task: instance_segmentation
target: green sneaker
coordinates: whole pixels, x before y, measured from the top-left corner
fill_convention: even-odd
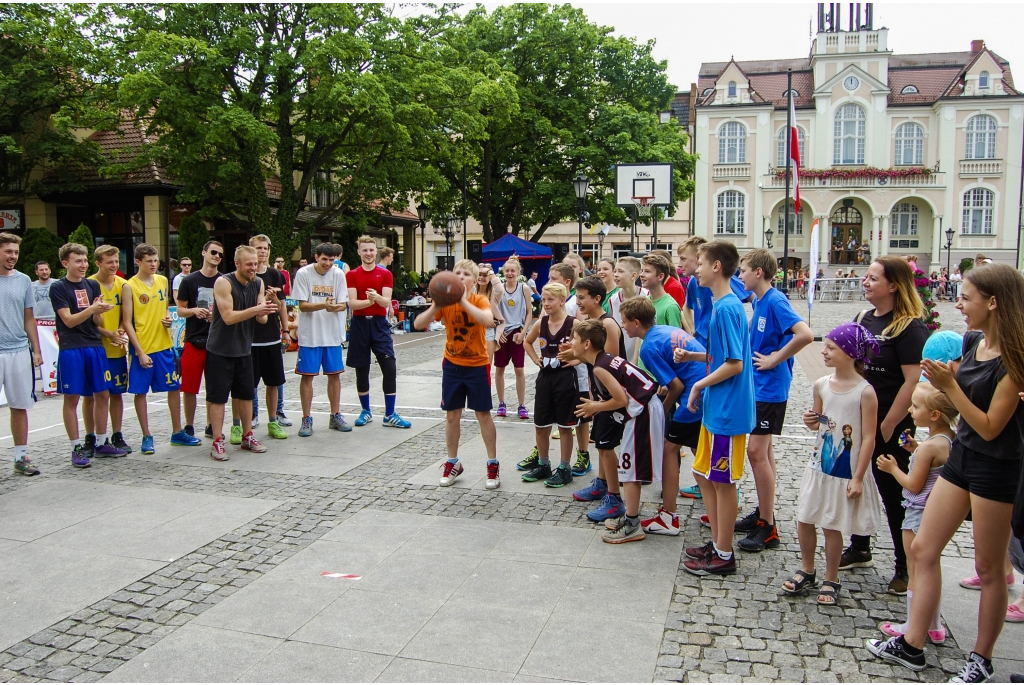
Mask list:
[[[233,445],[240,445],[242,441],[242,427],[239,425],[232,425],[230,431],[230,438],[229,442]]]
[[[539,465],[539,452],[537,447],[535,446],[528,457],[517,464],[517,469],[521,471],[531,471]]]
[[[31,476],[39,475],[40,473],[39,469],[33,466],[32,462],[27,457],[21,460],[16,460],[14,464],[14,472],[22,475]]]
[[[276,420],[268,423],[268,434],[271,438],[278,439],[287,439],[287,434]]]

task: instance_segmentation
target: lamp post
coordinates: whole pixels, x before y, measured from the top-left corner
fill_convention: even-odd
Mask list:
[[[950,278],[952,274],[951,271],[951,248],[955,231],[951,226],[945,231],[946,239],[945,247],[947,252],[947,270],[946,281],[947,285],[950,289],[950,301],[953,301],[953,287]],[[940,231],[942,218],[940,216]]]
[[[420,276],[422,277],[424,270],[425,248],[425,228],[428,216],[429,208],[422,200],[416,208],[422,234]],[[415,239],[413,239],[413,257],[412,262],[414,268],[415,266]]]
[[[772,237],[774,234],[770,227],[764,231],[765,245],[770,251],[773,247],[772,242]]]
[[[451,270],[452,264],[452,244],[454,236],[462,232],[462,220],[456,214],[442,219],[440,222],[434,223],[433,230],[436,235],[443,235],[445,239],[447,252],[445,270]]]
[[[572,181],[577,202],[578,226],[578,241],[577,248],[578,252],[582,253],[582,238],[584,215],[586,208],[586,198],[589,187],[590,180],[580,172],[576,178]]]

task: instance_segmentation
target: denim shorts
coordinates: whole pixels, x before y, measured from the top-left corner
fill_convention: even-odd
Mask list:
[[[907,507],[904,501],[905,510],[905,514],[901,530],[907,530],[912,532],[916,535],[919,531],[921,525],[924,509],[915,507]]]

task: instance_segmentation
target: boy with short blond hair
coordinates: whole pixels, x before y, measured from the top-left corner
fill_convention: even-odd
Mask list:
[[[642,263],[637,257],[626,256],[619,259],[616,263],[613,276],[615,283],[619,290],[609,298],[609,312],[622,327],[621,305],[626,301],[635,297],[650,297],[650,291],[643,287],[637,287],[636,283],[642,269]],[[624,333],[625,337],[625,350],[623,357],[635,365],[637,361],[636,350],[636,340]]]
[[[755,552],[779,546],[780,542],[774,519],[774,505],[777,474],[773,446],[773,435],[781,435],[791,383],[794,355],[813,341],[813,332],[793,309],[788,299],[771,285],[779,263],[774,253],[761,247],[748,253],[741,259],[740,279],[745,289],[754,293],[753,312],[750,329],[756,410],[756,425],[749,438],[747,451],[758,497],[758,505],[752,512],[735,523],[735,531],[748,534],[737,543],[744,551]]]
[[[441,407],[446,413],[446,446],[448,459],[443,466],[440,487],[450,487],[465,471],[457,456],[461,433],[461,418],[466,405],[475,412],[487,452],[487,475],[485,486],[488,490],[500,488],[499,463],[496,450],[496,428],[490,412],[493,405],[491,397],[486,331],[495,325],[489,300],[484,295],[471,292],[479,274],[478,267],[472,260],[464,259],[455,264],[453,273],[464,283],[464,294],[458,303],[443,307],[433,304],[415,319],[416,330],[424,330],[434,321],[443,321],[445,325],[446,342],[442,367],[442,396]]]
[[[747,435],[754,428],[755,412],[750,340],[745,309],[731,289],[730,280],[739,263],[739,255],[733,243],[719,240],[701,245],[696,274],[701,286],[710,289],[714,297],[713,311],[709,324],[709,344],[705,355],[684,350],[675,350],[675,361],[706,361],[709,375],[693,384],[686,404],[691,411],[704,410],[693,470],[701,490],[711,526],[713,539],[703,546],[687,548],[684,569],[696,575],[728,575],[736,572],[736,561],[732,546],[732,537],[738,504],[735,484],[742,478]]]

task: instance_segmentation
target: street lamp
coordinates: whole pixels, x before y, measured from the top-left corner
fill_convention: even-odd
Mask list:
[[[766,247],[770,250],[772,249],[772,237],[774,234],[770,227],[765,230],[764,234]]]
[[[945,247],[947,252],[947,270],[946,279],[947,285],[950,289],[950,301],[953,300],[952,282],[949,278],[952,276],[951,269],[951,248],[955,234],[955,230],[951,227],[945,231],[946,239]],[[942,218],[940,216],[940,231]]]
[[[443,235],[445,239],[447,252],[446,263],[446,270],[452,269],[452,244],[454,236],[462,232],[462,222],[459,216],[453,215],[441,219],[433,224],[433,230],[436,235]]]
[[[422,238],[421,245],[421,259],[420,274],[422,278],[424,271],[425,247],[425,228],[429,213],[429,208],[422,200],[416,208],[420,225]],[[415,240],[413,240],[413,257],[412,262],[414,268],[415,266]]]
[[[578,226],[578,238],[577,251],[582,254],[582,238],[584,215],[586,208],[586,198],[589,187],[590,180],[580,172],[576,178],[572,181],[577,202]]]

